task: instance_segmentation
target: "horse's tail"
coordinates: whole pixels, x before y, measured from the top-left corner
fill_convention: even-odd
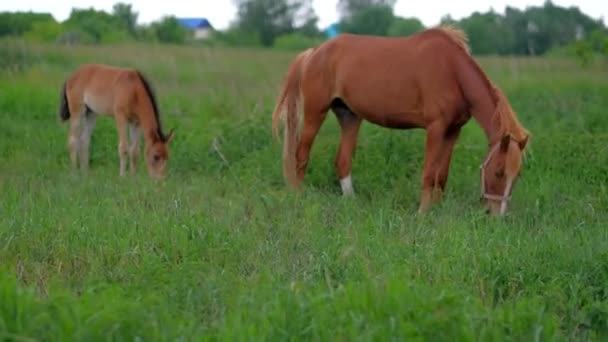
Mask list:
[[[283,170],[285,179],[288,185],[297,185],[296,172],[296,161],[295,157],[297,145],[299,140],[299,133],[301,117],[301,111],[299,110],[301,77],[303,68],[308,57],[314,50],[311,48],[299,54],[290,66],[288,70],[283,88],[279,95],[275,109],[272,115],[272,125],[274,138],[278,140],[279,128],[279,122],[282,118],[285,122],[284,129],[283,156]]]
[[[70,113],[68,103],[66,91],[67,83],[67,81],[63,83],[63,84],[60,95],[60,103],[59,114],[60,118],[63,122],[67,121],[70,117]]]

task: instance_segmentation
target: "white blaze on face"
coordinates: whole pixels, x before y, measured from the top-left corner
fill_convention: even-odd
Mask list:
[[[341,179],[340,178],[340,183],[343,194],[344,195],[353,195],[354,193],[354,189],[353,189],[351,176],[349,173],[349,175]]]
[[[509,197],[510,199],[510,194],[513,182],[512,178],[507,179],[507,183],[503,194],[503,198],[501,202],[500,213],[500,215],[504,215],[506,213],[508,202]]]

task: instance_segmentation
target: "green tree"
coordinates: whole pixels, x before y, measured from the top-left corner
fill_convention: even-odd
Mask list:
[[[134,36],[136,32],[136,27],[137,23],[138,13],[133,11],[131,4],[119,3],[113,4],[113,9],[112,14],[117,20],[117,21],[123,30],[127,31],[130,35]]]
[[[25,33],[24,36],[27,40],[32,41],[50,43],[56,42],[61,35],[64,29],[62,25],[54,20],[50,20],[46,21],[38,21],[33,23],[31,30]]]
[[[421,31],[425,29],[425,27],[419,19],[415,18],[409,18],[395,17],[392,22],[387,32],[388,36],[408,36]]]
[[[528,55],[541,55],[552,49],[569,45],[573,42],[590,36],[594,30],[606,29],[600,20],[595,20],[582,13],[578,7],[560,7],[547,0],[543,6],[532,6],[522,10],[506,6],[505,15],[501,15],[491,10],[484,13],[475,12],[470,16],[459,21],[454,20],[448,16],[442,18],[442,23],[447,23],[461,27],[469,37],[473,52],[477,54],[505,54]],[[584,44],[579,44],[579,50],[584,51]]]
[[[188,31],[181,26],[175,16],[165,16],[158,21],[151,24],[151,28],[155,35],[158,41],[165,43],[184,43],[188,36]]]
[[[309,31],[311,26],[316,26],[316,16],[312,8],[312,0],[234,0],[237,7],[237,25],[238,29],[244,32],[257,32],[263,46],[272,46],[276,37],[296,31],[300,27],[306,27]]]
[[[22,35],[26,32],[30,31],[36,23],[47,22],[55,22],[55,20],[50,13],[22,12],[0,12],[0,36],[14,35],[17,36]]]
[[[81,9],[73,8],[68,19],[64,23],[69,32],[75,32],[78,34],[84,33],[84,36],[88,37],[95,43],[101,43],[103,35],[116,30],[118,26],[118,19],[105,11],[99,11],[92,8],[86,9]],[[81,40],[88,40],[83,37]]]
[[[339,0],[337,6],[338,10],[340,14],[342,19],[353,17],[358,13],[369,9],[372,7],[387,7],[392,10],[397,0]]]
[[[507,24],[504,17],[492,10],[486,13],[482,13],[476,12],[467,18],[463,19],[460,23],[460,27],[466,32],[469,39],[472,52],[476,54],[509,54],[513,49],[513,31]]]
[[[360,10],[350,17],[343,20],[340,24],[341,31],[356,34],[362,34],[384,36],[388,34],[389,30],[393,23],[394,19],[393,11],[391,7],[382,5],[377,6],[373,6]]]

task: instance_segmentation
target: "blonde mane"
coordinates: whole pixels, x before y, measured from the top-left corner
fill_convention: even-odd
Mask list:
[[[470,55],[471,53],[468,38],[466,34],[463,30],[457,28],[449,25],[442,25],[435,28],[445,34],[468,54]]]
[[[499,137],[509,134],[518,142],[526,141],[530,134],[521,124],[518,120],[506,97],[501,89],[488,79],[485,73],[483,73],[477,64],[473,62],[474,66],[479,72],[490,87],[496,102],[496,108],[492,118],[494,126],[499,128]],[[449,25],[442,25],[435,28],[438,31],[444,34],[466,52],[470,56],[472,57],[466,33],[462,30]]]
[[[495,126],[499,128],[500,136],[510,134],[512,138],[519,142],[522,142],[527,140],[530,134],[521,124],[517,118],[515,113],[506,98],[502,90],[492,82],[490,82],[493,93],[496,99],[496,108],[492,119]]]

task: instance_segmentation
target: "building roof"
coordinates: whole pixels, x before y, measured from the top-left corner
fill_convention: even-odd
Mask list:
[[[208,28],[213,28],[210,22],[205,18],[177,18],[177,19],[181,26],[182,26],[189,29]]]

